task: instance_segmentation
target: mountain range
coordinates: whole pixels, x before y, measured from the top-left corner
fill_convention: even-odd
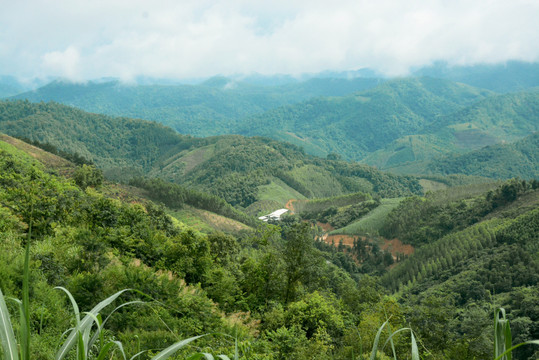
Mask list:
[[[246,136],[262,136],[291,143],[304,149],[307,154],[361,162],[381,169],[404,174],[418,174],[447,173],[439,167],[428,163],[445,157],[452,158],[495,144],[511,143],[534,133],[539,125],[539,91],[533,87],[538,84],[536,64],[510,62],[502,66],[449,67],[441,63],[414,71],[415,77],[396,79],[357,77],[345,78],[351,74],[328,73],[323,76],[300,79],[285,77],[216,77],[194,84],[140,85],[108,80],[84,83],[56,81],[32,91],[19,94],[12,99],[26,99],[34,102],[53,101],[77,107],[87,111],[115,116],[119,115],[152,120],[168,126],[183,134],[193,136],[213,136],[227,134],[238,134]],[[191,138],[190,142],[216,141]],[[4,82],[14,84],[15,80],[6,77]],[[87,149],[79,148],[79,152],[88,156]],[[535,177],[531,168],[524,172]],[[499,176],[492,172],[488,172],[488,176]]]

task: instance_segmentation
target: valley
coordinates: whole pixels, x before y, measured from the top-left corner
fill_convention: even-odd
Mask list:
[[[9,99],[0,100],[0,299],[27,299],[32,359],[52,359],[64,337],[60,334],[76,324],[70,304],[77,303],[83,312],[116,295],[125,305],[114,310],[101,308],[106,330],[90,330],[129,355],[152,348],[138,357],[152,360],[158,352],[182,340],[195,346],[177,347],[177,359],[367,359],[410,358],[410,344],[419,343],[423,360],[493,359],[492,315],[500,306],[506,310],[515,344],[539,337],[539,94],[535,77],[517,77],[521,68],[535,75],[536,67],[512,62],[505,67],[464,68],[442,71],[435,66],[417,71],[417,75],[403,78],[315,77],[306,79],[213,77],[197,84],[124,84],[114,80],[74,83],[58,80],[28,92],[22,87],[0,87]],[[530,345],[514,350],[513,359],[537,359],[538,348]],[[8,301],[0,309],[16,324],[17,305]],[[87,348],[87,358],[96,358],[94,352],[111,350],[96,343]],[[279,209],[289,209],[277,219],[258,219]],[[411,332],[379,331],[384,323],[394,329],[412,328]],[[72,342],[69,357],[84,347]],[[118,350],[107,353],[112,359],[121,358]],[[54,288],[66,288],[72,298]],[[374,344],[388,341],[385,350]]]

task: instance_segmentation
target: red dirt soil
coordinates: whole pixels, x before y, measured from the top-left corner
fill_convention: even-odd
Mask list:
[[[286,203],[285,208],[289,209],[293,214],[294,210],[293,203],[297,200],[295,199],[291,199]]]
[[[334,246],[338,246],[342,240],[343,245],[350,247],[352,247],[355,239],[359,238],[359,236],[343,235],[327,235],[327,234],[323,236],[323,241],[331,245],[333,242]]]
[[[398,253],[406,255],[410,255],[414,253],[414,248],[410,245],[404,244],[398,239],[383,239],[381,246],[380,246],[382,250],[390,252],[396,261]],[[368,238],[355,235],[332,235],[324,234],[321,239],[323,241],[330,245],[339,246],[341,239],[344,246],[352,247],[355,239],[362,238],[360,239],[365,240]]]
[[[325,223],[317,222],[317,225],[326,233],[327,233],[334,230],[334,226],[333,228],[329,223]]]
[[[396,239],[388,240],[386,239],[381,247],[381,249],[387,251],[389,250],[394,257],[398,253],[404,254],[406,255],[410,255],[414,253],[414,249],[411,245],[407,244],[403,244],[400,240],[395,238]]]

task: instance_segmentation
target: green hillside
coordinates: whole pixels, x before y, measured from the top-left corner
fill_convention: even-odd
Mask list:
[[[51,154],[47,154],[17,140],[4,137],[0,144],[0,284],[2,297],[25,299],[22,281],[25,247],[29,243],[29,333],[31,359],[52,359],[63,341],[63,333],[75,324],[70,300],[56,285],[69,290],[82,312],[90,309],[99,302],[125,288],[118,301],[101,312],[105,328],[99,341],[85,353],[82,345],[91,338],[80,336],[78,353],[93,359],[107,342],[121,346],[129,356],[150,348],[152,352],[139,355],[144,360],[178,340],[210,333],[177,353],[178,358],[200,358],[221,355],[233,358],[237,349],[239,359],[349,359],[356,356],[369,357],[378,327],[388,319],[393,330],[411,326],[425,356],[445,360],[492,359],[492,309],[497,306],[506,306],[515,342],[539,338],[538,283],[539,265],[537,256],[539,183],[513,180],[502,184],[482,184],[450,189],[404,199],[382,218],[379,233],[397,237],[417,248],[412,256],[396,258],[369,241],[356,241],[349,250],[335,248],[315,240],[309,224],[290,217],[276,226],[261,224],[255,231],[244,226],[235,236],[213,231],[198,221],[209,214],[199,206],[193,213],[191,202],[203,206],[222,205],[221,211],[236,216],[243,214],[224,201],[191,188],[154,179],[137,179],[139,190],[131,190],[131,202],[115,185],[107,183],[86,187],[71,173],[69,179],[58,175],[60,168],[72,166],[75,173],[82,170]],[[366,166],[305,156],[298,148],[271,140],[233,136],[206,140],[202,147],[213,146],[212,150],[183,149],[190,162],[187,175],[203,184],[214,166],[220,177],[264,175],[264,165],[271,169],[274,184],[307,193],[301,181],[319,181],[319,175],[309,176],[305,168],[333,174],[336,184],[349,189],[370,184],[373,192],[404,192],[416,180],[384,174]],[[359,216],[373,204],[370,194],[358,193],[312,201],[308,208],[318,213],[334,205],[342,209],[329,217],[334,221],[343,216]],[[402,331],[393,337],[397,358],[406,358],[410,352],[410,337]],[[41,109],[33,114],[34,128],[38,128],[41,115],[53,122],[56,116],[45,105],[18,104]],[[533,346],[518,348],[513,358],[526,360],[538,357]],[[14,330],[18,332],[19,316],[15,302],[8,301],[2,312],[10,311]],[[143,193],[165,204],[168,208],[137,200]],[[171,214],[210,234],[203,234],[170,218]],[[122,132],[121,123],[106,117],[112,128]],[[388,346],[379,357],[391,356],[393,350]],[[147,131],[164,129],[149,123]],[[73,109],[51,104],[69,114]],[[112,312],[118,304],[133,302]],[[388,336],[385,332],[379,340],[384,343]],[[297,168],[302,177],[292,176]],[[121,353],[107,354],[121,359]],[[76,356],[74,347],[68,356]]]
[[[496,144],[516,141],[531,134],[539,129],[539,92],[534,90],[527,92],[492,96],[466,107],[460,111],[441,117],[435,122],[422,129],[418,135],[404,136],[394,141],[385,147],[366,156],[362,162],[393,172],[407,174],[416,174],[430,172],[427,167],[430,160],[446,155],[450,158],[462,156],[466,158],[465,153]],[[525,163],[534,159],[523,160],[521,155],[517,155],[518,150],[513,150],[517,164],[511,164],[514,175],[525,174],[530,177],[530,165]],[[498,163],[499,168],[488,171],[484,175],[476,171],[474,174],[498,178],[511,177],[502,175],[495,175],[496,170],[502,174],[509,163],[504,164],[500,152]],[[472,174],[463,168],[460,172],[454,165],[450,171],[454,173]],[[451,173],[440,168],[436,170],[446,174]],[[471,153],[469,159],[476,156]],[[509,156],[505,156],[505,161],[509,160]]]
[[[381,308],[372,315],[382,319],[385,301],[381,296],[381,288],[368,280],[361,282],[354,280],[354,261],[346,256],[337,256],[335,252],[318,249],[306,224],[290,223],[282,227],[262,226],[257,231],[246,231],[238,238],[218,232],[203,235],[186,226],[178,227],[163,209],[151,203],[129,203],[104,195],[115,191],[107,184],[83,190],[72,180],[57,176],[54,169],[45,166],[26,152],[0,141],[0,284],[3,322],[2,331],[18,330],[19,316],[7,320],[17,307],[4,304],[4,297],[25,299],[27,293],[21,285],[22,280],[25,246],[29,245],[29,297],[28,314],[20,317],[30,322],[24,333],[30,337],[29,359],[52,359],[64,341],[63,332],[73,327],[72,303],[76,302],[81,310],[81,318],[98,303],[110,296],[119,298],[111,307],[99,310],[105,331],[93,327],[67,355],[94,358],[95,352],[107,353],[104,344],[110,343],[131,356],[143,351],[138,357],[146,359],[179,340],[210,333],[196,341],[196,347],[183,347],[177,354],[180,358],[225,355],[232,359],[236,350],[241,357],[270,359],[293,358],[301,359],[305,352],[343,360],[363,346],[347,336],[351,325],[359,322],[363,308]],[[95,347],[88,346],[94,333],[99,335]],[[349,270],[334,265],[336,258]],[[64,288],[73,296],[69,298],[57,286]],[[110,351],[111,358],[117,359],[120,353]],[[364,341],[373,342],[373,336],[367,336]]]
[[[421,192],[421,187],[415,178],[386,174],[368,166],[340,161],[321,159],[307,155],[299,148],[293,145],[264,138],[249,138],[238,136],[223,136],[208,139],[212,144],[193,150],[186,150],[175,155],[174,161],[153,170],[150,175],[161,177],[165,180],[182,183],[192,187],[197,186],[227,200],[230,204],[247,207],[257,201],[274,200],[284,206],[289,199],[302,197],[315,198],[334,196],[360,191],[378,194],[385,197]]]
[[[427,166],[427,171],[440,174],[462,174],[483,176],[492,178],[507,179],[515,177],[526,179],[535,179],[539,178],[539,132],[532,135],[528,136],[521,140],[511,143],[497,144],[485,147],[481,149],[460,155],[447,156],[442,158],[431,161]]]
[[[23,137],[35,141],[52,144],[59,149],[78,154],[94,162],[103,168],[118,167],[132,167],[145,170],[150,168],[154,162],[180,149],[187,148],[198,141],[188,137],[179,135],[171,129],[156,123],[125,118],[113,118],[106,116],[88,113],[77,109],[55,103],[41,103],[35,104],[25,101],[2,101],[0,105],[0,131],[12,136]]]
[[[395,198],[391,199],[382,199],[380,205],[370,211],[356,221],[330,232],[330,235],[340,234],[353,235],[376,234],[380,231],[384,224],[390,211],[397,207],[402,199],[403,198]]]
[[[395,219],[400,216],[400,221],[389,220],[387,229],[404,241],[413,243],[417,248],[413,255],[393,268],[382,277],[382,283],[397,292],[407,308],[405,315],[431,351],[439,351],[448,343],[452,344],[451,349],[444,349],[445,356],[452,359],[491,358],[489,350],[491,326],[488,316],[493,306],[505,304],[511,308],[511,322],[515,332],[513,341],[518,342],[525,338],[539,336],[537,309],[535,298],[539,295],[538,277],[539,271],[537,240],[539,236],[539,188],[536,180],[531,183],[512,181],[479,196],[469,195],[450,202],[445,195],[438,199],[435,193],[424,201],[403,202],[389,217]],[[514,353],[515,359],[534,359],[539,353],[533,348],[523,348]],[[411,222],[399,229],[397,224],[403,220]]]
[[[344,97],[334,98],[319,98],[298,104],[276,109],[250,119],[243,128],[242,133],[252,135],[262,135],[286,140],[317,152],[341,154],[344,158],[358,160],[369,153],[385,147],[393,141],[405,135],[420,133],[422,129],[436,122],[439,116],[455,112],[491,94],[487,91],[447,81],[428,78],[411,78],[387,82],[375,88]]]
[[[271,194],[278,191],[280,201],[286,203],[283,194],[295,195],[295,191],[307,197],[326,197],[360,191],[378,194],[385,197],[399,196],[422,192],[416,178],[386,174],[368,166],[318,158],[305,154],[303,150],[293,145],[263,138],[250,138],[234,135],[205,138],[194,138],[177,134],[171,129],[157,123],[125,118],[114,118],[102,115],[93,114],[55,103],[44,103],[34,104],[24,101],[7,101],[0,103],[0,130],[12,136],[26,137],[33,141],[52,144],[61,150],[76,153],[96,163],[110,179],[127,181],[134,177],[145,175],[162,179],[209,192],[236,206],[247,207],[259,200],[271,200]],[[273,187],[266,186],[273,182]]]
[[[301,101],[318,96],[341,96],[376,86],[383,80],[366,78],[346,79],[311,79],[303,82],[272,86],[255,85],[223,77],[214,77],[198,85],[146,85],[124,84],[117,81],[101,82],[89,82],[84,84],[56,81],[33,91],[17,95],[13,99],[27,99],[33,102],[52,101],[76,107],[91,112],[117,116],[123,116],[157,121],[171,127],[181,133],[197,136],[208,136],[235,133],[239,120],[245,117],[263,112],[276,107]]]
[[[386,170],[403,174],[426,173],[429,160],[446,155],[454,156],[502,142],[513,142],[538,130],[539,94],[537,90],[499,95],[463,84],[434,78],[408,78],[388,81],[360,78],[350,80],[340,79],[314,79],[273,86],[263,86],[217,76],[199,85],[126,85],[116,82],[78,84],[55,82],[33,92],[19,95],[35,101],[52,99],[96,112],[140,117],[167,124],[183,133],[202,135],[233,133],[264,136],[294,144],[304,149],[306,153],[324,157],[337,155],[345,159],[356,160]],[[183,171],[170,155],[175,150],[170,148],[146,149],[141,157],[132,150],[125,149],[137,160],[136,168],[148,168],[149,162],[161,161],[160,169],[167,178],[172,179]],[[203,150],[192,149],[192,154],[180,161],[188,169],[201,161],[200,156],[209,156],[214,140],[184,139],[178,149],[190,148],[193,142],[197,148],[205,143],[208,147]],[[80,144],[73,144],[84,157],[94,157]],[[107,173],[112,177],[127,171],[117,169]],[[72,133],[82,132],[91,137],[87,130],[81,128]],[[336,192],[319,195],[332,196],[339,194],[338,185]],[[130,167],[125,162],[117,168]]]

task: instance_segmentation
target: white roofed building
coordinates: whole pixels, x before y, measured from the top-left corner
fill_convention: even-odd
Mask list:
[[[259,217],[259,219],[266,222],[270,220],[276,221],[280,221],[283,214],[289,211],[288,209],[279,209],[267,215],[266,215]]]

